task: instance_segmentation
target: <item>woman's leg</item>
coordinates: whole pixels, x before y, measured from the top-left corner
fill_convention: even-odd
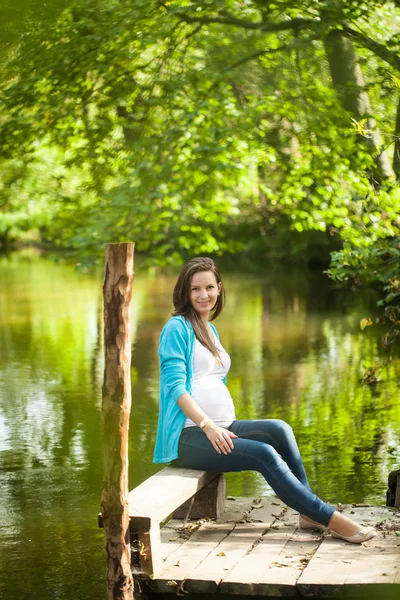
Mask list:
[[[184,429],[181,435],[179,446],[179,465],[190,468],[228,472],[232,471],[253,470],[260,472],[274,491],[287,505],[319,523],[327,525],[335,510],[332,506],[321,501],[309,488],[296,477],[282,457],[272,445],[261,441],[239,437],[233,440],[234,449],[227,455],[217,453],[204,433],[197,427],[190,427]]]
[[[179,466],[198,469],[221,471],[227,472],[231,471],[252,470],[259,471],[281,499],[289,506],[310,519],[332,528],[332,534],[354,543],[361,543],[375,536],[375,531],[371,528],[366,528],[338,512],[331,506],[322,501],[292,473],[285,461],[271,445],[264,442],[241,438],[233,439],[234,447],[232,452],[227,455],[217,453],[204,433],[197,426],[183,429],[179,444],[179,458],[177,462]]]
[[[281,456],[297,479],[305,486],[309,489],[311,489],[309,484],[296,440],[292,428],[285,421],[278,419],[266,419],[262,420],[242,420],[233,422],[229,429],[240,438],[250,439],[266,443],[272,446]]]

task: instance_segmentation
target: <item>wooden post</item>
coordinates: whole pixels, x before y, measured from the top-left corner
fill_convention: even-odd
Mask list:
[[[105,359],[103,391],[104,463],[104,478],[101,509],[105,532],[107,564],[107,586],[108,600],[131,600],[133,596],[133,582],[130,561],[130,552],[128,486],[128,438],[131,397],[130,371],[131,361],[130,306],[133,280],[134,278],[133,265],[134,243],[129,243],[107,244],[105,251],[105,275],[103,287],[104,307],[104,337]]]
[[[393,471],[389,474],[388,481],[388,488],[386,496],[386,506],[390,506],[400,508],[400,469]]]

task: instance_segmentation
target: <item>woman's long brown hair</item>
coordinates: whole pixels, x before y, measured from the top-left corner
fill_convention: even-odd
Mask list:
[[[173,295],[173,302],[175,309],[172,316],[182,315],[192,324],[196,338],[204,346],[213,354],[218,361],[220,360],[219,354],[213,339],[210,335],[208,326],[204,323],[199,315],[190,303],[191,284],[194,274],[200,272],[209,271],[213,273],[216,279],[217,284],[222,283],[220,274],[216,265],[212,259],[207,257],[199,257],[189,260],[183,267],[174,288]],[[215,305],[211,312],[211,321],[215,319],[221,312],[225,302],[225,294],[224,287],[222,286]]]

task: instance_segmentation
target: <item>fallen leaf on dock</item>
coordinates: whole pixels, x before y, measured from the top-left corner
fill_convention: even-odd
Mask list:
[[[201,524],[198,520],[197,522],[191,523],[187,523],[178,529],[179,534],[182,536],[189,536],[199,528]]]
[[[254,500],[253,498],[252,508],[261,508],[263,506],[262,502],[262,498],[255,498]]]
[[[180,561],[178,560],[174,565],[174,566],[179,567],[180,567]]]
[[[222,552],[217,553],[217,556],[226,556],[225,552],[221,551]]]
[[[177,581],[171,580],[167,582],[167,585],[171,587],[177,587],[178,585]]]

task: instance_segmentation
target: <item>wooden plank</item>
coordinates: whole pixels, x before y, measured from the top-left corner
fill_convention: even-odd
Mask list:
[[[375,538],[366,544],[365,551],[360,554],[360,559],[355,566],[354,570],[350,572],[345,581],[345,585],[352,584],[364,584],[368,583],[381,584],[395,584],[400,565],[400,551],[398,539],[393,532],[379,538]],[[400,596],[400,587],[399,589],[399,598]]]
[[[267,566],[264,572],[260,574],[259,580],[255,586],[255,591],[258,595],[262,595],[273,586],[276,593],[279,588],[280,594],[288,593],[288,587],[293,592],[301,573],[308,563],[324,539],[324,533],[319,531],[304,530],[297,527],[291,535],[289,539],[275,560]],[[296,520],[298,520],[298,515],[296,512]]]
[[[320,544],[323,537],[323,533],[298,530],[298,514],[294,511],[288,509],[282,520],[276,521],[275,526],[267,531],[257,546],[239,562],[233,570],[225,577],[220,586],[221,593],[256,595],[267,596],[297,596],[296,583],[304,563]]]
[[[178,589],[182,591],[184,584],[189,572],[205,559],[205,558],[216,549],[221,542],[230,532],[235,525],[232,523],[221,524],[213,522],[207,522],[202,525],[200,529],[193,534],[180,548],[168,556],[157,576],[151,584],[151,588],[159,592],[172,593],[176,593]]]
[[[178,549],[181,545],[187,541],[188,537],[187,531],[182,528],[183,524],[181,519],[171,519],[161,530],[161,539],[163,562],[171,554]],[[251,510],[255,500],[250,498],[236,497],[237,498],[228,497],[225,502],[226,506],[225,513],[216,521],[220,523],[225,523],[234,522],[240,519]],[[188,530],[193,523],[191,519],[186,526]]]
[[[298,585],[299,592],[306,597],[332,597],[336,594],[343,593],[344,589],[350,589],[354,591],[360,587],[366,591],[371,585],[400,583],[397,579],[400,562],[400,550],[399,539],[394,532],[380,533],[374,538],[361,545],[354,545],[338,539],[327,536],[299,578]],[[345,512],[350,516],[361,523],[368,525],[383,521],[390,514],[385,508],[357,507]]]
[[[153,591],[179,595],[190,593],[203,598],[214,595],[226,598],[230,595],[325,598],[343,597],[362,600],[375,597],[383,600],[396,597],[400,591],[400,539],[392,529],[400,527],[400,512],[385,507],[348,507],[345,512],[364,525],[377,524],[385,530],[362,546],[350,544],[319,532],[298,529],[298,514],[288,509],[282,514],[282,504],[269,497],[260,508],[254,508],[247,499],[241,499],[240,504],[227,500],[228,511],[218,522],[206,522],[187,540],[182,543],[180,538],[184,536],[181,521],[168,521],[168,536],[177,538],[166,542],[172,545],[156,579],[148,583]],[[189,522],[187,527],[198,526],[196,522]],[[166,533],[161,531],[163,541]]]
[[[171,520],[168,524],[168,527],[161,528],[161,539],[162,557],[163,563],[167,558],[167,557],[175,551],[186,541],[186,537],[182,536],[178,528],[182,526],[182,521],[173,520],[173,526],[170,526]]]
[[[162,592],[175,593],[177,589],[188,591],[191,585],[190,574],[209,557],[211,563],[216,562],[217,567],[221,567],[218,578],[218,582],[225,573],[223,561],[223,557],[217,555],[220,551],[220,546],[234,528],[240,525],[254,529],[254,539],[260,536],[259,531],[264,531],[266,526],[265,521],[267,514],[261,510],[254,508],[254,500],[250,505],[247,501],[238,506],[228,507],[227,518],[222,518],[220,522],[207,522],[202,524],[200,529],[195,533],[176,551],[172,553],[167,557],[161,570],[151,585],[152,589]],[[274,507],[275,511],[282,512],[282,504]],[[247,505],[245,514],[247,521],[243,518],[243,509]],[[210,587],[209,583],[199,585]],[[215,583],[211,582],[211,587],[215,588]],[[257,526],[259,530],[255,531]]]
[[[131,518],[140,517],[148,517],[155,521],[160,522],[167,517],[179,506],[215,477],[217,473],[210,472],[191,469],[179,469],[171,467],[166,467],[142,483],[129,493],[129,515]]]
[[[238,497],[234,498],[228,496],[225,501],[226,509],[224,513],[216,521],[220,523],[224,523],[243,520],[247,516],[249,516],[255,505],[255,500],[252,498]],[[264,506],[264,502],[260,503],[260,508]],[[255,518],[253,514],[253,518]]]
[[[258,507],[253,506],[251,511],[247,516],[247,520],[243,519],[239,520],[226,538],[222,540],[218,547],[186,575],[185,589],[190,593],[215,593],[221,581],[233,568],[259,541],[266,529],[270,527],[282,516],[286,509],[283,503],[269,499],[265,504]]]

